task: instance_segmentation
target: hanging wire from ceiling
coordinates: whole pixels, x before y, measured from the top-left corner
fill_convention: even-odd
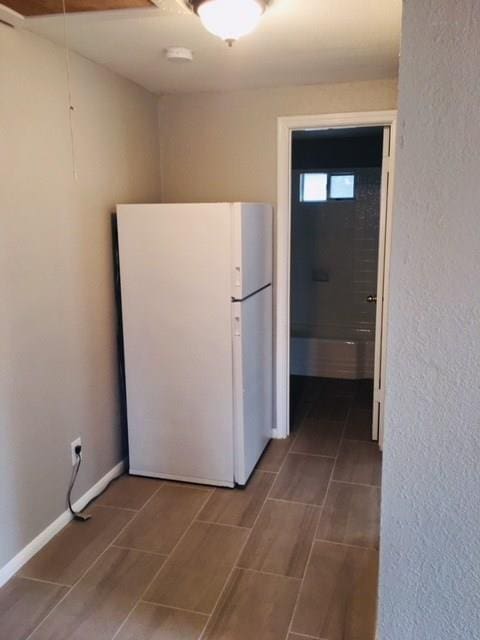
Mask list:
[[[63,36],[65,56],[65,61],[67,81],[67,98],[69,125],[72,166],[73,176],[75,181],[78,181],[78,176],[76,162],[75,142],[74,119],[74,113],[75,109],[73,103],[72,94],[71,71],[70,52],[68,44],[67,29],[67,19],[66,0],[62,0],[63,18]]]

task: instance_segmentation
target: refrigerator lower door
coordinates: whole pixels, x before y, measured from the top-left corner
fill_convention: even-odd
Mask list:
[[[271,436],[272,430],[272,407],[273,403],[272,392],[272,341],[272,288],[270,286],[240,302],[232,302],[232,314],[234,401],[235,480],[237,484],[245,485]]]

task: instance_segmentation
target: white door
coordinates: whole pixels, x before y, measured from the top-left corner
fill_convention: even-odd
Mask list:
[[[234,478],[233,443],[233,415],[230,278],[231,253],[230,248],[231,228],[230,205],[123,205],[118,207],[118,223],[126,376],[130,473],[209,484],[233,486]]]
[[[272,206],[267,204],[235,203],[232,207],[232,248],[233,252],[232,269],[232,298],[240,300],[251,294],[272,282],[273,258],[273,213]]]
[[[246,483],[272,434],[273,376],[272,287],[269,286],[241,302],[232,302],[232,326],[234,377],[234,421],[235,455],[235,481],[242,485]]]
[[[378,272],[376,299],[375,363],[374,376],[374,388],[372,434],[372,440],[378,440],[381,449],[383,445],[383,433],[385,385],[386,342],[389,272],[391,225],[393,186],[393,155],[392,151],[393,141],[393,133],[390,127],[384,127],[381,191]]]

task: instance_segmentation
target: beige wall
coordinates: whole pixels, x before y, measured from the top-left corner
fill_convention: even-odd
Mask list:
[[[256,90],[221,93],[163,96],[159,101],[159,118],[161,135],[162,175],[165,202],[194,201],[276,201],[276,129],[279,116],[389,109],[396,108],[397,84],[396,79],[366,82]]]
[[[111,261],[110,213],[116,202],[179,201],[194,200],[276,200],[276,119],[279,115],[392,108],[396,102],[395,80],[340,85],[162,97],[157,114],[157,98],[101,67],[71,54],[77,181],[73,178],[68,115],[64,50],[42,39],[0,25],[0,286],[2,293],[0,312],[0,515],[0,568],[65,509],[65,493],[71,470],[70,441],[81,435],[85,455],[76,495],[80,495],[122,458],[116,375],[115,323]],[[160,191],[159,166],[163,171],[164,195]],[[161,145],[156,137],[159,116]]]
[[[135,85],[82,58],[72,54],[72,73],[78,181],[73,180],[68,120],[64,50],[44,40],[0,25],[0,380],[0,567],[65,510],[65,494],[71,471],[70,442],[79,435],[83,438],[85,457],[76,495],[82,494],[122,458],[118,414],[114,310],[111,259],[110,212],[118,201],[153,201],[160,198],[158,172],[157,99]]]

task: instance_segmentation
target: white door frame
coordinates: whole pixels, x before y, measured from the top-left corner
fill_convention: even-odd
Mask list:
[[[275,397],[276,409],[275,438],[286,438],[289,433],[290,400],[289,396],[290,376],[290,288],[291,266],[291,177],[292,133],[296,130],[310,130],[370,126],[391,127],[389,168],[390,176],[389,186],[390,196],[393,191],[393,166],[397,110],[279,117],[277,127],[277,203],[276,228],[276,264],[275,283],[276,287],[275,342]],[[384,309],[388,308],[387,300],[392,209],[392,196],[388,200],[385,238]],[[386,311],[383,315],[383,345],[386,341]],[[382,442],[382,434],[379,434],[380,446]]]

